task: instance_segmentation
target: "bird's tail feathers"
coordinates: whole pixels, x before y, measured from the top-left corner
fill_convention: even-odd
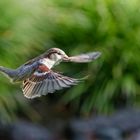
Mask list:
[[[14,76],[15,78],[15,70],[11,69],[1,66],[0,67],[0,72],[1,72],[10,78],[13,79]]]

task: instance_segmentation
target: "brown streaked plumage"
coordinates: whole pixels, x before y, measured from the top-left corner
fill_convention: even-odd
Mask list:
[[[14,70],[12,69],[10,69],[0,66],[0,71],[5,74],[14,82],[18,82],[23,81],[23,85],[22,90],[23,88],[23,93],[25,96],[26,97],[31,99],[32,98],[39,97],[43,95],[45,95],[49,93],[53,93],[57,90],[61,90],[61,89],[70,87],[78,84],[80,80],[79,79],[71,78],[67,76],[65,76],[56,72],[52,71],[52,68],[56,65],[58,65],[61,61],[68,62],[85,63],[90,62],[93,60],[97,59],[101,54],[100,52],[93,52],[70,57],[65,54],[65,52],[58,48],[51,48],[46,52],[38,57],[35,58],[22,65],[18,68]]]

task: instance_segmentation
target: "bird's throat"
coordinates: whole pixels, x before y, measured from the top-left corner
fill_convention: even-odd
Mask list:
[[[47,58],[44,58],[40,60],[40,64],[41,63],[50,69],[56,64],[56,61],[51,60]]]

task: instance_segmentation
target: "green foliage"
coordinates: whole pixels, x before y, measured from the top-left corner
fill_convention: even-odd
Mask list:
[[[64,50],[67,54],[72,55],[98,50],[102,52],[102,57],[94,62],[89,64],[63,64],[57,67],[58,70],[66,72],[69,76],[80,77],[90,74],[89,78],[83,83],[68,90],[66,90],[62,99],[66,102],[70,102],[81,108],[82,112],[86,113],[95,109],[102,112],[108,112],[114,109],[113,99],[119,96],[125,96],[128,102],[132,100],[133,104],[139,104],[139,98],[140,64],[139,66],[140,58],[140,43],[139,39],[140,33],[140,13],[139,6],[140,2],[136,0],[131,1],[127,0],[122,1],[114,0],[73,0],[69,1],[59,0],[47,0],[49,1],[41,0],[26,0],[22,1],[14,0],[5,0],[0,2],[0,53],[0,64],[9,67],[15,68],[23,63],[27,60],[36,56],[52,47],[58,47]],[[23,96],[18,87],[10,84],[8,80],[1,76],[0,78],[0,110],[1,114],[11,114],[6,110],[5,106],[1,100],[2,99],[8,96],[7,101],[12,101],[11,105],[7,102],[6,105],[10,111],[15,109],[17,105],[11,106],[18,96]],[[27,102],[22,97],[21,102]]]

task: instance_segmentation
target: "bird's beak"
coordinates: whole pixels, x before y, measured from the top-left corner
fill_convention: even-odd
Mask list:
[[[66,55],[64,55],[62,59],[64,62],[69,62],[70,60],[68,56]]]

